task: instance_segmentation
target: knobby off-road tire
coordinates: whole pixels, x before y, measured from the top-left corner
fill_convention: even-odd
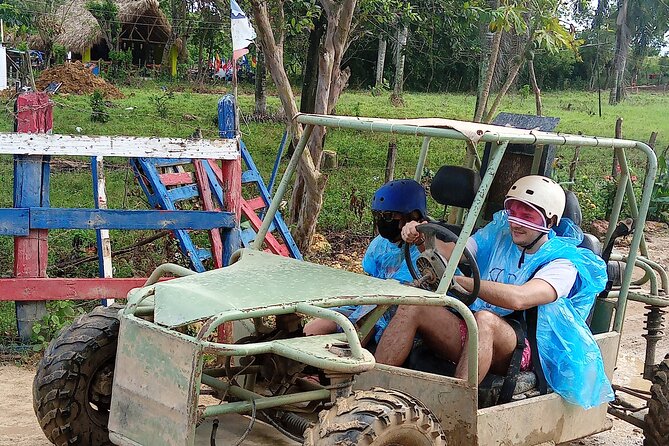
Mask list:
[[[76,319],[71,326],[65,329],[51,342],[39,364],[33,384],[33,406],[41,427],[48,439],[57,446],[66,445],[94,446],[111,445],[107,429],[114,365],[119,327],[119,317],[117,313],[122,307],[118,305],[107,307],[98,307],[91,312]]]
[[[319,422],[305,432],[304,446],[446,446],[446,439],[436,417],[420,402],[408,395],[397,391],[375,388],[369,391],[357,391],[348,397],[338,400],[332,408],[319,414]]]
[[[644,446],[665,446],[669,445],[669,353],[662,362],[658,365],[652,378],[651,395],[651,399],[648,404],[649,411],[645,417],[644,442]]]

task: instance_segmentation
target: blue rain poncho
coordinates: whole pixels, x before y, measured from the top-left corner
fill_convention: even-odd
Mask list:
[[[543,244],[537,252],[531,255],[526,254],[524,264],[517,268],[522,249],[513,243],[506,212],[501,211],[495,214],[491,222],[472,236],[477,245],[476,259],[481,273],[481,279],[519,285],[526,283],[542,267],[553,260],[566,259],[573,263],[577,271],[577,278],[568,296],[538,307],[537,332],[536,336],[540,359],[546,379],[550,387],[567,401],[588,409],[613,399],[612,387],[605,373],[600,350],[586,322],[597,294],[604,289],[607,279],[605,262],[589,250],[577,247],[583,239],[583,233],[571,220],[563,218],[558,226],[548,234],[549,240]],[[470,307],[474,311],[486,309],[501,315],[510,314],[511,310],[495,307],[478,298]]]
[[[402,283],[408,283],[414,281],[404,259],[404,247],[390,241],[379,235],[372,240],[366,251],[362,261],[363,270],[371,276],[383,279],[395,279]],[[354,305],[334,308],[355,323],[374,309],[377,305]],[[389,310],[376,322],[374,337],[377,343],[390,320],[394,312]],[[421,253],[415,245],[411,245],[410,251],[413,264],[416,269],[416,260]]]

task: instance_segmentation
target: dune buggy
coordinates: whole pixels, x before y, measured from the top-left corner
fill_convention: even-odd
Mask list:
[[[649,304],[646,364],[646,377],[654,382],[646,411],[630,412],[612,405],[610,411],[644,428],[647,445],[667,445],[669,418],[669,359],[655,365],[655,345],[661,335],[663,308],[669,305],[667,274],[646,256],[643,231],[657,167],[654,151],[642,142],[560,134],[439,119],[397,120],[308,115],[294,117],[305,128],[254,243],[255,248],[236,251],[231,266],[199,274],[171,264],[159,266],[144,287],[129,292],[126,307],[99,308],[80,319],[53,341],[40,364],[34,383],[34,407],[45,434],[54,444],[193,445],[200,438],[215,444],[219,422],[224,427],[227,414],[246,414],[247,424],[259,419],[287,436],[289,444],[320,445],[523,445],[558,444],[608,429],[607,404],[588,410],[566,403],[557,393],[538,394],[532,372],[517,380],[512,401],[493,405],[498,387],[477,385],[477,326],[466,304],[446,294],[458,264],[450,261],[435,277],[433,291],[268,254],[259,249],[314,126],[413,135],[424,138],[415,174],[420,179],[432,137],[467,141],[470,168],[478,164],[477,143],[490,144],[475,187],[449,191],[457,206],[470,208],[460,214],[454,259],[464,254],[466,238],[482,223],[489,196],[506,187],[495,186],[495,181],[513,182],[521,174],[537,173],[547,145],[574,145],[613,150],[622,169],[602,254],[608,256],[611,289],[597,298],[591,326],[600,347],[609,379],[615,366],[627,302],[631,299]],[[401,304],[446,306],[461,314],[471,334],[467,345],[470,361],[467,379],[457,379],[424,367],[394,367],[376,364],[373,355],[360,344],[389,306]],[[500,168],[510,146],[520,144],[533,153],[528,171],[511,173]],[[648,159],[639,202],[633,191],[626,153],[635,149]],[[302,336],[301,316],[325,318],[337,323],[342,333],[309,337]],[[358,327],[331,307],[342,305],[372,305],[377,306]],[[632,232],[628,255],[610,253],[613,239]],[[233,323],[236,342],[227,344],[214,336],[219,326]],[[618,225],[624,202],[633,221]],[[181,277],[159,283],[158,278],[168,273]],[[645,274],[633,280],[633,266]],[[205,427],[211,430],[211,440],[199,432]],[[277,438],[259,443],[281,444]],[[251,429],[242,430],[242,441]]]

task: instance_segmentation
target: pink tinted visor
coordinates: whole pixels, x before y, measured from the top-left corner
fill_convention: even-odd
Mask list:
[[[528,202],[517,198],[509,197],[504,201],[504,207],[508,217],[508,221],[523,227],[544,233],[548,233],[550,230],[546,225],[546,219],[543,213],[539,208]]]

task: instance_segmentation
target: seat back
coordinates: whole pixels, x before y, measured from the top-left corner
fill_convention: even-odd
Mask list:
[[[566,196],[565,208],[563,214],[563,218],[568,218],[580,227],[582,223],[582,213],[578,199],[574,192],[565,189],[565,198]]]
[[[445,206],[454,206],[462,208],[470,208],[473,202],[480,185],[481,180],[479,173],[471,169],[459,166],[443,165],[437,172],[434,177],[429,191],[436,202]]]

